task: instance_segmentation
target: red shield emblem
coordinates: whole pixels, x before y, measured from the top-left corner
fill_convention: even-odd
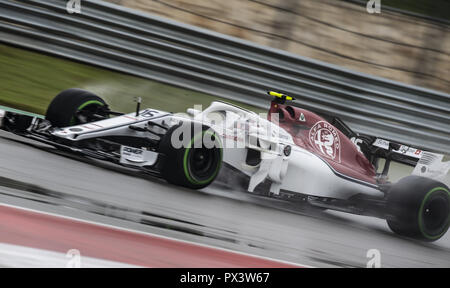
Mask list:
[[[333,160],[340,163],[341,161],[341,154],[340,156],[341,145],[339,135],[335,127],[328,123],[329,122],[321,121],[315,124],[309,131],[309,140],[314,149],[322,155],[329,159]]]

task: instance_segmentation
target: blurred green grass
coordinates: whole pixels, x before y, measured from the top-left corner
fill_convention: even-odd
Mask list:
[[[18,48],[0,44],[0,105],[6,106],[40,114],[44,114],[50,101],[62,90],[70,88],[82,88],[93,92],[106,100],[115,111],[133,112],[135,108],[134,98],[138,96],[143,98],[143,107],[149,107],[171,112],[183,112],[194,105],[203,105],[204,110],[213,100],[224,100],[259,113],[265,111],[258,108],[205,94],[172,86],[153,81],[87,65]]]

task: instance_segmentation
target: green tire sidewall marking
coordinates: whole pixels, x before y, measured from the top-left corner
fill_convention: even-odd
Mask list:
[[[198,134],[192,138],[187,148],[185,149],[183,163],[183,167],[184,173],[189,182],[190,182],[195,185],[202,185],[207,183],[214,179],[219,171],[221,166],[222,156],[222,148],[218,149],[220,150],[220,161],[215,171],[212,176],[205,180],[201,181],[200,181],[193,179],[189,172],[187,160],[188,160],[188,156],[191,149],[192,145],[199,137],[203,138],[205,134],[214,135],[219,143],[220,147],[222,146],[219,138],[213,133],[209,131],[202,131],[204,132]]]
[[[79,111],[81,110],[87,106],[95,104],[98,104],[99,106],[103,106],[105,105],[101,102],[97,100],[90,100],[92,101],[88,101],[79,106],[77,110],[75,111]]]
[[[84,108],[90,105],[92,105],[96,104],[100,106],[104,106],[104,103],[101,102],[97,100],[91,100],[86,102],[85,102],[79,106],[76,110],[76,112],[80,111]],[[75,124],[75,117],[72,117],[71,121],[70,122],[71,125]]]
[[[449,196],[450,198],[450,192],[444,187],[436,187],[429,191],[425,196],[422,202],[420,207],[418,216],[419,224],[419,229],[423,236],[431,240],[437,239],[444,235],[447,230],[450,224],[450,214],[447,218],[447,222],[446,226],[444,230],[441,234],[434,236],[429,235],[425,232],[424,227],[422,216],[423,211],[425,204],[430,196],[435,192],[440,190],[446,192]]]

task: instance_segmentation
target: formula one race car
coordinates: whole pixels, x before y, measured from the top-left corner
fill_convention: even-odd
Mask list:
[[[62,150],[142,170],[176,185],[197,189],[205,187],[213,182],[221,169],[231,169],[247,179],[246,190],[256,194],[305,203],[316,207],[378,217],[386,219],[390,228],[397,234],[426,241],[434,241],[440,238],[447,232],[450,222],[450,192],[447,186],[436,180],[446,175],[450,167],[449,162],[442,162],[443,155],[428,152],[374,137],[355,133],[339,119],[334,117],[324,118],[311,112],[285,103],[294,98],[275,92],[268,92],[273,98],[268,117],[262,117],[251,111],[223,102],[214,102],[204,111],[189,109],[185,115],[179,115],[153,109],[140,110],[140,100],[135,113],[125,114],[112,111],[102,99],[90,92],[78,89],[69,89],[56,96],[48,108],[45,119],[11,111],[0,111],[0,127],[4,130],[35,140],[43,142]],[[387,177],[391,160],[415,167],[413,174],[391,184]],[[381,172],[377,173],[380,158],[385,160]]]

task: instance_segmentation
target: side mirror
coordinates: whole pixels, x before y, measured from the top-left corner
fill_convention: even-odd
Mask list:
[[[188,108],[187,110],[187,114],[192,117],[194,117],[202,112],[200,111],[192,108]]]

